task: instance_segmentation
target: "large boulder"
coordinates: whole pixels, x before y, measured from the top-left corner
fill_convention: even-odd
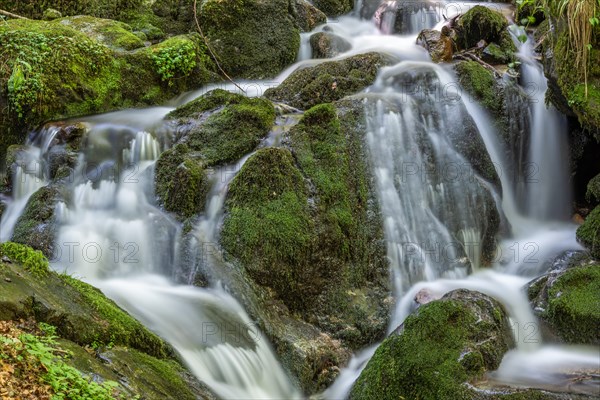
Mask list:
[[[199,9],[201,16],[200,23],[213,49],[218,56],[222,67],[230,75],[234,77],[255,78],[266,78],[275,76],[287,66],[295,62],[300,43],[300,35],[287,0],[237,0],[233,2],[226,2],[219,0],[204,0]]]
[[[67,275],[60,275],[48,269],[48,262],[41,254],[28,247],[9,242],[0,244],[0,343],[4,366],[19,365],[28,357],[39,357],[27,370],[27,375],[3,374],[4,389],[20,385],[30,391],[37,384],[54,394],[76,393],[87,398],[108,399],[117,394],[125,398],[144,398],[154,400],[164,399],[175,395],[182,399],[212,399],[216,398],[177,361],[170,347],[104,296],[100,291]],[[21,353],[10,347],[26,342],[35,347],[36,352]],[[49,369],[55,381],[60,380],[60,385],[50,387],[47,383]],[[40,364],[39,371],[31,367]],[[69,357],[56,357],[67,353]]]
[[[553,339],[576,344],[600,344],[600,334],[598,328],[600,324],[600,301],[597,294],[600,290],[600,264],[584,254],[573,253],[564,255],[555,260],[551,271],[534,280],[527,285],[527,292],[534,311],[544,324],[545,329]]]
[[[577,230],[577,240],[589,249],[591,253],[595,258],[600,259],[600,206],[596,206],[596,208],[589,214],[584,222]]]
[[[483,294],[460,289],[446,294],[442,299],[420,306],[416,313],[407,318],[396,333],[389,337],[380,345],[354,385],[349,399],[384,399],[417,398],[431,399],[446,398],[478,398],[475,391],[468,383],[481,377],[485,372],[497,369],[504,354],[514,345],[508,316],[503,308],[497,301]]]
[[[366,53],[335,61],[325,62],[315,66],[300,69],[295,71],[282,83],[278,87],[269,89],[265,92],[265,96],[274,101],[279,101],[301,109],[308,109],[315,105],[339,100],[344,97],[363,90],[374,82],[379,68],[390,63],[388,56],[377,53]]]
[[[170,130],[174,133],[173,140],[175,145],[170,149],[162,153],[155,166],[155,175],[156,193],[163,207],[184,219],[196,215],[203,209],[207,195],[212,185],[211,167],[235,162],[254,149],[269,132],[275,121],[275,110],[273,104],[265,99],[251,98],[221,90],[214,90],[178,108],[166,116],[165,121]]]
[[[253,292],[265,307],[249,306],[250,313],[255,315],[287,368],[297,377],[302,388],[308,393],[315,393],[330,384],[353,351],[375,342],[384,335],[391,303],[382,227],[363,137],[365,130],[364,107],[361,101],[347,99],[333,105],[324,103],[307,111],[299,123],[283,136],[287,148],[270,148],[258,150],[245,164],[231,183],[226,203],[226,213],[220,238],[227,260],[234,263],[250,287],[238,289],[243,302]]]
[[[327,17],[323,12],[318,9],[307,0],[295,0],[294,4],[295,6],[295,20],[301,31],[306,32],[310,32],[318,25],[326,23]]]
[[[501,13],[484,6],[476,5],[458,19],[456,28],[458,36],[458,45],[463,48],[467,48],[475,47],[481,39],[488,43],[501,41],[503,33],[508,26],[508,21]]]

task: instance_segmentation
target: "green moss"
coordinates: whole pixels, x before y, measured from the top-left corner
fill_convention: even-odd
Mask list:
[[[256,152],[245,164],[230,186],[227,202],[228,214],[224,222],[221,237],[221,242],[226,251],[240,260],[254,280],[285,295],[288,304],[297,307],[302,305],[303,289],[314,291],[313,286],[304,287],[310,277],[310,269],[305,270],[310,253],[313,224],[309,214],[307,190],[302,175],[295,165],[291,153],[287,150],[276,148],[268,148]]]
[[[481,103],[482,106],[497,116],[502,115],[503,107],[502,91],[491,72],[475,61],[459,62],[455,67],[461,87]]]
[[[157,163],[155,176],[156,192],[160,201],[167,211],[173,212],[185,218],[190,217],[198,213],[203,207],[211,185],[202,160],[197,156],[189,153],[189,147],[180,144],[162,153]]]
[[[167,357],[170,352],[166,347],[163,341],[155,335],[147,330],[143,325],[120,308],[111,300],[105,297],[102,292],[98,289],[69,275],[60,275],[60,279],[67,285],[76,290],[83,298],[86,304],[90,306],[100,317],[106,325],[105,329],[95,331],[91,337],[81,338],[90,345],[94,342],[106,345],[111,344],[121,344],[143,350],[148,353],[161,358]]]
[[[344,14],[348,13],[353,10],[354,4],[354,0],[313,0],[315,7],[324,12],[327,16],[334,17]]]
[[[600,299],[598,295],[600,291],[600,265],[594,264],[570,269],[556,280],[549,290],[548,316],[553,326],[564,340],[570,343],[585,343],[596,344],[600,343],[600,336],[598,328],[600,324]]]
[[[507,342],[499,336],[506,333],[508,319],[502,310],[500,320],[493,316],[493,309],[500,309],[499,304],[476,294],[461,299],[457,296],[443,298],[420,307],[417,313],[408,317],[403,324],[402,333],[391,336],[380,345],[355,384],[350,396],[351,399],[466,399],[475,398],[473,393],[464,383],[481,377],[484,371],[497,368],[503,355],[508,349]],[[485,345],[490,340],[497,353],[488,354]],[[479,297],[479,301],[471,302],[471,297]]]
[[[24,245],[12,242],[5,242],[0,244],[0,257],[5,256],[15,262],[22,264],[23,267],[33,275],[39,278],[42,278],[48,274],[49,270],[49,266],[48,261],[41,251],[33,249]]]
[[[600,173],[593,178],[589,182],[587,186],[586,196],[586,200],[591,203],[596,205],[600,203]]]
[[[196,99],[181,106],[167,115],[166,119],[185,118],[192,118],[199,117],[204,112],[216,109],[229,104],[239,104],[243,102],[246,97],[242,95],[232,93],[228,91],[220,89],[215,89],[201,96]]]
[[[577,240],[589,249],[592,255],[596,258],[600,259],[600,206],[596,206],[596,208],[589,214],[584,222],[577,230]]]
[[[200,22],[205,33],[211,42],[213,48],[219,56],[222,66],[227,73],[234,77],[257,78],[273,77],[283,69],[295,61],[300,43],[300,35],[295,23],[287,0],[272,0],[268,1],[250,0],[238,0],[226,2],[218,0],[207,0],[202,3],[200,12],[201,16]]]
[[[475,46],[482,39],[488,43],[501,41],[502,32],[507,28],[508,23],[505,17],[500,13],[484,6],[476,5],[459,18],[457,27],[459,34],[459,45],[465,48],[470,48]]]
[[[20,15],[35,19],[40,19],[46,9],[51,8],[55,9],[65,16],[78,15],[87,15],[104,18],[119,19],[120,15],[125,12],[134,10],[139,11],[144,7],[144,0],[130,0],[126,1],[116,0],[21,0],[6,0],[2,3],[4,8]]]
[[[380,67],[386,65],[389,61],[386,56],[376,53],[366,53],[341,60],[322,63],[313,67],[304,68],[294,72],[281,84],[276,88],[269,89],[265,92],[265,96],[275,101],[283,101],[297,108],[306,109],[318,104],[336,101],[346,96],[351,95],[363,90],[374,82]]]
[[[163,81],[167,81],[171,82],[171,79],[180,78],[184,77],[191,73],[196,65],[196,54],[198,51],[197,45],[184,37],[176,37],[165,40],[152,49],[151,56],[155,64],[158,73]],[[208,58],[203,61],[208,62]]]
[[[76,16],[61,19],[55,22],[70,27],[87,35],[92,39],[109,47],[121,50],[133,50],[139,48],[144,47],[143,41],[131,32],[131,27],[125,23],[108,19],[103,19],[87,16]]]

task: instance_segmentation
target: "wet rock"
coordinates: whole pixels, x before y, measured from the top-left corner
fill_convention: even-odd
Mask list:
[[[476,398],[475,392],[463,383],[482,376],[485,372],[497,369],[503,356],[514,344],[507,314],[499,303],[486,295],[461,289],[449,293],[440,299],[419,307],[417,312],[406,319],[399,334],[393,334],[380,345],[354,385],[349,399],[404,398]]]
[[[387,34],[403,34],[416,33],[423,27],[430,26],[434,26],[438,21],[434,7],[440,7],[435,2],[428,0],[420,1],[390,0],[385,0],[380,3],[373,16],[374,24],[383,32]]]
[[[92,39],[109,47],[119,50],[132,50],[144,47],[144,42],[138,37],[132,33],[132,28],[125,23],[108,19],[103,19],[79,15],[81,16],[67,17],[56,21],[63,25],[68,26],[86,35]]]
[[[351,44],[343,38],[334,34],[326,32],[319,32],[314,34],[310,38],[310,42],[312,49],[312,58],[332,58],[351,49]]]
[[[241,6],[234,6],[230,3],[219,0],[205,0],[200,7],[202,16],[200,23],[214,50],[219,56],[222,67],[233,77],[256,78],[273,77],[286,67],[295,61],[300,43],[300,36],[287,0],[245,0]]]
[[[600,259],[600,206],[596,206],[596,208],[586,217],[585,221],[577,230],[577,240],[582,244],[589,249],[593,257]]]
[[[458,19],[456,28],[458,39],[457,41],[459,46],[466,49],[475,47],[480,40],[485,40],[486,43],[499,42],[502,38],[502,34],[508,26],[506,18],[500,13],[484,6],[476,5]]]
[[[585,194],[586,199],[590,204],[594,206],[600,204],[600,173],[590,180],[587,186],[586,195]]]
[[[309,32],[313,30],[317,25],[324,24],[327,20],[327,16],[321,11],[314,6],[307,0],[295,0],[294,4],[295,6],[295,18],[296,22],[300,28],[304,32]]]
[[[534,311],[544,324],[543,328],[551,338],[569,343],[579,344],[584,343],[597,345],[600,341],[600,335],[598,329],[600,325],[600,304],[597,294],[600,290],[600,263],[581,252],[571,252],[557,258],[552,264],[552,270],[530,282],[525,288]]]
[[[50,185],[41,188],[30,197],[22,214],[17,221],[13,232],[12,241],[26,245],[41,251],[46,257],[53,257],[55,249],[55,244],[57,236],[58,225],[55,219],[55,212],[57,204],[65,201],[63,192],[63,188],[57,185]]]
[[[276,88],[267,89],[265,96],[274,101],[280,101],[300,109],[307,109],[315,105],[339,100],[345,96],[354,94],[364,89],[373,83],[380,67],[387,65],[391,61],[387,56],[377,53],[367,53],[346,58],[342,60],[326,62],[313,67],[304,68],[294,72],[281,84]]]
[[[353,10],[354,4],[354,0],[313,0],[313,4],[320,10],[330,17],[336,17],[348,13]]]
[[[427,49],[431,57],[432,61],[437,63],[442,62],[448,62],[452,61],[453,49],[454,45],[452,40],[450,37],[450,29],[444,26],[441,31],[431,30],[423,30],[417,38],[417,43]]]
[[[500,64],[507,64],[512,61],[514,57],[512,53],[508,53],[503,51],[501,47],[494,43],[491,43],[485,47],[482,52],[482,60],[488,63],[493,65]]]
[[[358,10],[362,19],[371,19],[374,15],[380,4],[382,0],[362,0],[362,5],[360,10]]]

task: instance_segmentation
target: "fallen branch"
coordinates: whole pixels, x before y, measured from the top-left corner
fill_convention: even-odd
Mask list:
[[[216,64],[218,68],[225,77],[234,85],[240,90],[244,93],[247,92],[239,86],[224,70],[221,66],[216,55],[212,49],[210,45],[208,40],[204,34],[201,28],[198,20],[197,9],[197,0],[194,0],[193,6],[193,10],[195,22],[197,28],[208,50]]]
[[[456,54],[452,57],[455,59],[469,61],[474,61],[478,63],[488,70],[493,73],[496,78],[501,78],[501,76],[495,68],[481,59],[475,55],[469,52],[464,52]]]
[[[24,17],[7,11],[0,9],[0,15],[2,15],[7,16],[11,18],[28,20],[29,18]]]

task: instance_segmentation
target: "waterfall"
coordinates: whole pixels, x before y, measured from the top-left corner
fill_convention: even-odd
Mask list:
[[[49,170],[46,158],[49,150],[58,132],[58,128],[53,127],[43,129],[36,135],[28,140],[27,144],[25,149],[17,155],[12,176],[12,199],[9,201],[0,221],[0,243],[11,239],[16,223],[24,210],[30,197],[39,189],[48,184],[49,174]]]
[[[300,397],[277,361],[268,343],[234,298],[218,285],[211,289],[177,285],[168,279],[177,263],[178,241],[181,229],[179,224],[154,206],[152,198],[148,196],[148,186],[152,186],[152,165],[160,155],[162,138],[156,137],[151,126],[145,126],[136,110],[130,110],[131,120],[139,122],[132,126],[112,123],[114,115],[94,116],[96,125],[91,128],[87,142],[92,148],[83,149],[78,170],[87,170],[92,159],[97,165],[111,165],[118,170],[114,173],[101,174],[97,183],[82,178],[72,184],[73,204],[60,204],[58,217],[59,225],[58,245],[63,256],[56,259],[54,265],[94,285],[172,345],[192,372],[216,394],[222,398],[268,399]],[[221,175],[228,179],[217,179],[207,205],[207,212],[195,228],[195,234],[199,239],[214,240],[218,219],[221,214],[227,185],[237,169],[232,169],[227,176],[225,169]]]

